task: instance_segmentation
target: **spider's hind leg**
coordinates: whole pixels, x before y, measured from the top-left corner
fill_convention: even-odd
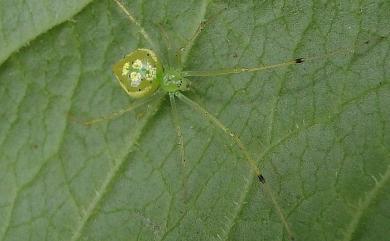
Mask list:
[[[159,50],[159,49],[155,43],[151,38],[150,35],[141,24],[133,15],[121,0],[113,0],[127,17],[130,23],[135,24],[139,30],[139,31],[143,37],[155,51]]]
[[[282,222],[288,235],[290,240],[294,240],[292,232],[288,223],[287,219],[274,194],[273,191],[265,179],[257,165],[256,161],[252,157],[246,147],[241,140],[238,135],[233,132],[227,127],[219,120],[213,115],[204,108],[181,93],[177,92],[175,94],[178,98],[200,114],[215,127],[223,132],[226,139],[229,139],[235,143],[239,150],[242,155],[248,163],[253,171],[256,175],[259,182],[266,192],[270,198],[273,205],[277,211],[278,215]]]
[[[184,146],[184,140],[181,126],[179,116],[177,110],[175,96],[174,92],[170,92],[169,95],[171,106],[171,108],[173,119],[174,124],[177,138],[177,145],[179,149],[179,157],[181,161],[182,171],[182,184],[184,192],[183,195],[185,201],[187,198],[186,188],[187,184],[186,167],[185,151]]]
[[[146,105],[156,100],[157,99],[162,97],[162,93],[158,93],[144,99],[140,99],[135,101],[131,104],[128,106],[124,108],[105,115],[103,116],[92,119],[82,121],[75,118],[72,118],[73,121],[80,123],[86,126],[90,126],[101,122],[108,121],[118,118],[124,114],[130,112],[131,112],[138,108]]]

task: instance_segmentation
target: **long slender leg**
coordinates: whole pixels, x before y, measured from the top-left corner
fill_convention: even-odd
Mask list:
[[[174,51],[172,51],[172,48],[171,41],[170,41],[168,33],[162,24],[158,24],[158,26],[162,35],[163,40],[167,49],[167,60],[168,66],[172,66],[172,65],[174,62]]]
[[[198,104],[187,97],[183,94],[179,92],[178,91],[175,95],[181,100],[197,111],[208,120],[216,127],[224,132],[231,140],[235,142],[248,162],[251,166],[255,172],[260,182],[265,183],[265,180],[260,171],[256,163],[249,153],[248,151],[238,136],[229,129],[220,121],[214,116],[205,109]]]
[[[80,122],[85,125],[89,126],[100,122],[105,121],[111,120],[119,117],[125,113],[130,112],[155,100],[163,96],[163,93],[156,93],[156,94],[147,98],[138,100],[133,103],[129,106],[127,107],[103,116],[93,119],[85,121],[78,121],[76,122]]]
[[[272,202],[276,209],[280,217],[280,218],[284,225],[290,239],[293,240],[293,235],[285,216],[274,195],[271,189],[265,180],[260,170],[257,166],[256,161],[252,157],[247,149],[238,136],[234,133],[228,128],[220,121],[214,116],[205,109],[198,104],[179,92],[174,93],[180,100],[184,102],[207,119],[209,121],[217,128],[221,130],[225,133],[225,136],[235,142],[242,154],[248,162],[254,171],[260,183],[264,184],[266,192],[268,193],[270,197]]]
[[[157,46],[146,31],[138,21],[130,12],[121,1],[122,0],[113,0],[125,14],[128,18],[131,23],[133,23],[139,28],[140,32],[148,43],[150,44],[152,48],[156,51],[158,50]]]
[[[184,141],[182,133],[182,131],[178,114],[176,104],[175,98],[175,94],[171,92],[169,94],[170,99],[171,107],[174,123],[178,141],[179,151],[180,156],[183,167],[185,167],[185,161],[186,163],[185,156],[184,145]]]
[[[220,15],[226,9],[222,9],[215,15],[205,20],[201,20],[196,30],[193,34],[190,39],[188,39],[186,43],[180,48],[176,51],[177,60],[180,67],[183,63],[186,59],[189,52],[189,51],[197,38],[198,38],[199,34],[203,31],[207,24],[209,24],[213,22],[219,14]]]
[[[264,65],[252,67],[248,68],[249,67],[238,67],[228,68],[213,70],[203,70],[187,71],[183,71],[183,76],[186,77],[195,76],[199,77],[212,76],[217,76],[235,74],[239,74],[245,72],[254,72],[282,67],[288,66],[290,65],[301,64],[305,62],[312,61],[318,59],[328,58],[341,53],[353,52],[353,49],[340,49],[331,52],[327,54],[320,56],[311,57],[303,58],[298,58],[285,62],[276,64],[268,65]]]
[[[179,48],[176,52],[177,60],[179,66],[181,66],[185,60],[188,54],[188,51],[191,47],[200,33],[201,33],[204,28],[206,24],[206,21],[202,20],[199,25],[197,29],[194,33],[193,35],[187,42],[184,46],[184,47]]]
[[[187,193],[186,188],[187,184],[186,167],[185,153],[184,144],[184,140],[182,132],[182,130],[176,106],[175,94],[171,91],[169,94],[171,106],[172,114],[176,132],[179,150],[179,155],[181,160],[182,170],[182,177],[183,195],[183,199],[186,200],[187,198]]]

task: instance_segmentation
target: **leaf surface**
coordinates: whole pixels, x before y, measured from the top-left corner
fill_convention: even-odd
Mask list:
[[[168,98],[164,98],[112,121],[87,127],[75,121],[98,117],[125,107],[133,102],[118,85],[111,72],[112,65],[124,55],[138,48],[154,48],[166,66],[175,66],[177,50],[189,43],[183,59],[185,70],[203,70],[239,66],[247,67],[278,63],[301,57],[316,57],[302,64],[253,73],[214,77],[192,77],[192,90],[185,94],[208,110],[239,136],[257,162],[287,219],[296,240],[385,240],[389,237],[390,171],[390,67],[389,48],[390,4],[385,1],[338,2],[302,1],[196,1],[162,0],[158,1],[128,1],[124,3],[141,25],[131,24],[113,1],[95,1],[77,13],[87,2],[63,2],[68,10],[57,18],[43,15],[1,1],[19,20],[11,21],[4,17],[0,35],[8,37],[6,42],[1,41],[0,74],[0,240],[288,240],[287,234],[268,193],[260,187],[240,149],[202,116],[178,100],[178,111],[185,141],[186,164],[184,169],[178,157],[176,136]],[[197,38],[191,38],[203,19],[209,20]],[[38,2],[46,9],[51,9],[56,1]],[[145,40],[142,30],[149,34],[156,46]]]
[[[29,46],[30,41],[57,25],[69,19],[77,13],[92,0],[72,0],[68,1],[54,0],[31,0],[27,1],[19,0],[0,0],[0,64],[4,61],[13,53],[17,51],[24,46]]]

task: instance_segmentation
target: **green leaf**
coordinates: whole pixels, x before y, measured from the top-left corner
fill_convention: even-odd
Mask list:
[[[17,0],[0,0],[0,64],[7,59],[10,55],[24,46],[29,46],[30,41],[57,25],[69,19],[77,13],[88,4],[92,0],[70,0],[66,1],[58,0],[48,0],[44,1],[40,0],[31,0],[27,1]]]
[[[260,186],[251,169],[238,148],[217,129],[182,102],[177,103],[185,141],[186,165],[183,169],[178,156],[176,136],[168,99],[165,98],[112,121],[87,127],[75,121],[99,117],[129,105],[132,101],[118,85],[111,72],[112,65],[124,55],[138,48],[152,48],[135,23],[131,24],[113,1],[94,1],[78,14],[74,15],[86,3],[65,3],[67,11],[58,18],[42,16],[26,7],[14,7],[2,0],[1,11],[19,17],[17,21],[3,15],[0,36],[8,36],[0,45],[0,61],[7,59],[0,67],[0,240],[289,240],[277,210],[264,187]],[[302,64],[259,72],[217,77],[192,78],[192,90],[186,95],[214,114],[228,127],[238,134],[258,163],[284,214],[296,240],[386,240],[390,235],[390,184],[390,66],[389,49],[390,4],[386,1],[334,2],[314,1],[200,1],[162,0],[158,1],[127,1],[125,5],[156,44],[155,49],[167,65],[168,56],[174,59],[176,49],[185,46],[204,18],[209,20],[204,29],[190,45],[184,68],[188,70],[214,69],[233,66],[252,66],[277,63],[300,57],[312,56],[317,58]],[[55,0],[38,3],[48,9],[55,5]],[[29,29],[30,19],[35,19],[34,26]]]

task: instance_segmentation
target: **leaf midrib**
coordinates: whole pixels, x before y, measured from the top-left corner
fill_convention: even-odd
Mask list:
[[[81,236],[85,226],[88,222],[100,202],[105,196],[113,182],[117,176],[117,174],[124,164],[125,164],[128,157],[135,149],[134,148],[139,140],[142,136],[144,130],[148,123],[159,109],[159,107],[163,101],[164,97],[159,98],[154,104],[153,108],[149,111],[145,117],[145,121],[140,127],[135,130],[134,137],[131,142],[129,146],[128,151],[120,161],[115,162],[115,164],[108,174],[106,176],[101,186],[100,190],[96,191],[96,194],[90,202],[90,204],[87,208],[84,215],[81,220],[76,226],[75,231],[70,239],[72,241],[78,240]]]

